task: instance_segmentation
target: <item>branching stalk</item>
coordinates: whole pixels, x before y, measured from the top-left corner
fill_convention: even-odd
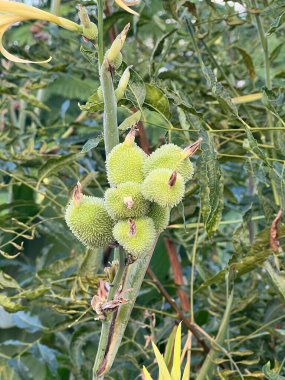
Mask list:
[[[113,148],[115,146],[119,143],[119,137],[117,121],[117,102],[115,94],[114,89],[111,71],[112,69],[107,59],[104,59],[100,72],[100,77],[103,94],[104,102],[104,120],[103,118],[104,133],[105,151],[107,156]]]

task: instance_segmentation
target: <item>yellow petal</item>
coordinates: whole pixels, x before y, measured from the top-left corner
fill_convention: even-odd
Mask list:
[[[10,14],[17,15],[22,18],[27,19],[34,19],[48,21],[56,24],[68,30],[72,31],[76,31],[81,32],[81,26],[67,19],[60,17],[56,16],[53,14],[25,4],[11,1],[0,0],[0,12],[8,13]]]
[[[143,372],[145,380],[153,380],[151,376],[146,368],[146,367],[143,366]]]
[[[15,23],[30,19],[35,19],[47,21],[54,23],[68,30],[80,32],[81,30],[81,26],[67,19],[60,17],[58,17],[48,12],[40,10],[40,9],[20,3],[16,3],[11,1],[6,1],[0,0],[0,12],[8,13],[0,15],[0,51],[8,60],[13,61],[19,63],[45,63],[49,62],[53,58],[49,57],[47,60],[41,61],[32,61],[24,59],[19,58],[11,54],[4,48],[2,40],[4,34],[9,27]]]
[[[0,17],[0,51],[3,55],[6,58],[11,61],[18,63],[45,63],[50,61],[51,57],[50,56],[47,60],[36,62],[19,58],[18,57],[11,54],[4,48],[2,40],[5,32],[10,26],[12,24],[21,21],[22,21],[26,18],[21,18],[17,15],[4,15]]]
[[[178,326],[176,334],[174,347],[173,360],[173,364],[171,372],[171,379],[174,380],[180,380],[181,373],[180,370],[180,366],[181,346],[181,322]]]
[[[159,378],[162,380],[171,380],[171,376],[170,375],[163,357],[159,351],[156,345],[152,342],[153,349],[158,363],[159,369]]]
[[[115,1],[119,7],[120,7],[128,12],[133,14],[137,16],[139,16],[139,14],[127,6],[125,2],[122,0],[115,0]],[[134,1],[130,2],[130,5],[134,5],[138,4],[139,1]]]

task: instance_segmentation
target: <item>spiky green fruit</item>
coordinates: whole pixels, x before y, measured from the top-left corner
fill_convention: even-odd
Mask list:
[[[108,189],[105,193],[105,202],[107,210],[112,219],[116,220],[120,219],[133,218],[137,218],[146,215],[149,209],[149,203],[143,196],[141,192],[141,184],[136,182],[127,182],[121,184],[116,188],[112,188]]]
[[[156,150],[149,156],[146,159],[144,165],[144,173],[146,177],[152,170],[161,168],[162,169],[169,169],[177,171],[177,173],[181,174],[186,181],[192,178],[194,171],[193,166],[188,157],[185,158],[185,151],[178,146],[174,144],[165,144]]]
[[[77,238],[80,241],[86,246],[91,248],[108,246],[114,239],[112,234],[113,222],[107,212],[103,199],[91,196],[86,196],[81,193],[79,197],[73,197],[73,198],[67,207],[65,214],[65,219],[68,226],[72,232]]]
[[[144,181],[142,185],[142,193],[144,197],[148,200],[156,203],[163,207],[172,207],[178,204],[182,199],[184,195],[185,191],[185,185],[183,177],[178,173],[169,169],[158,169],[151,171]]]
[[[143,150],[136,145],[134,141],[134,133],[135,133],[132,129],[127,136],[124,142],[115,146],[112,150],[107,157],[106,164],[107,175],[110,186],[116,186],[121,183],[128,182],[137,182],[142,183],[144,179],[143,170],[143,163],[145,159],[146,155]]]
[[[168,225],[170,217],[170,211],[169,207],[163,207],[156,203],[151,203],[150,209],[148,215],[150,217],[151,217],[154,223],[157,233],[161,233]]]
[[[142,217],[144,218],[132,219],[120,221],[114,226],[113,233],[114,236],[117,241],[128,253],[138,257],[143,254],[148,252],[154,243],[156,238],[156,232],[153,220],[147,217]]]

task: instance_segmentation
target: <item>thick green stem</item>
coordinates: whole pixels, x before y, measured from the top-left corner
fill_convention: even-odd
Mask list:
[[[104,2],[103,0],[99,0],[97,1],[97,5],[98,27],[98,50],[99,64],[100,68],[103,62],[104,53],[103,44],[104,43],[103,39],[103,35],[104,31],[103,30],[103,18]]]
[[[133,308],[136,299],[139,293],[141,286],[143,280],[155,247],[157,240],[156,240],[151,248],[144,256],[137,259],[133,262],[128,263],[125,268],[122,279],[122,290],[124,298],[128,298],[129,302],[120,306],[111,316],[111,319],[104,323],[103,323],[101,336],[98,351],[98,355],[101,359],[96,360],[93,370],[93,380],[98,380],[103,378],[101,377],[108,373],[113,363],[118,350]]]
[[[53,13],[55,15],[59,16],[60,14],[60,12],[61,0],[52,0],[51,3],[50,9],[51,13]]]
[[[115,94],[114,89],[111,71],[112,69],[107,59],[105,59],[101,67],[100,73],[100,77],[103,94],[104,102],[104,120],[103,118],[104,133],[105,151],[107,156],[113,148],[115,146],[119,143],[119,137],[117,121],[117,102]]]

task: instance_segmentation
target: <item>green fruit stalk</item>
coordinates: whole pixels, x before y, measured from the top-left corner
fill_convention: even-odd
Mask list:
[[[107,157],[106,164],[107,175],[110,186],[116,186],[122,183],[127,182],[137,182],[142,183],[144,179],[143,172],[143,163],[146,157],[146,155],[143,150],[136,145],[134,141],[135,139],[135,130],[131,130],[126,137],[124,142],[114,147]]]
[[[114,240],[112,233],[113,222],[107,212],[104,201],[104,199],[91,196],[85,196],[82,192],[80,183],[78,183],[74,191],[72,199],[66,209],[65,216],[66,223],[72,232],[77,238],[80,241],[86,246],[90,248],[103,247],[111,244]]]
[[[143,196],[141,192],[141,184],[136,182],[127,182],[121,184],[116,188],[112,188],[108,189],[105,193],[105,202],[106,208],[111,218],[115,220],[131,218],[136,218],[140,217],[145,216],[149,209],[149,203]]]
[[[132,219],[120,221],[114,226],[113,233],[114,237],[121,246],[130,254],[134,256],[138,257],[142,255],[148,251],[152,246],[156,238],[156,232],[153,220],[147,216],[142,218]]]
[[[142,185],[142,193],[145,198],[151,202],[155,202],[159,205],[163,207],[173,207],[182,201],[185,191],[185,185],[183,177],[178,173],[169,169],[158,169],[150,172],[151,173],[147,176]]]

